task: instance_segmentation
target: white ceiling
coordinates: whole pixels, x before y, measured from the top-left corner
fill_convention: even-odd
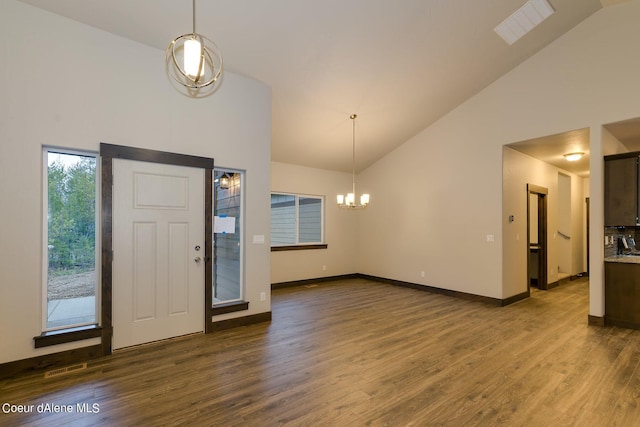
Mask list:
[[[630,151],[640,151],[640,118],[631,119],[605,125],[605,128],[620,142]]]
[[[226,69],[260,80],[272,87],[272,160],[320,168],[351,171],[351,113],[358,113],[356,135],[358,171],[367,167],[500,77],[601,8],[622,0],[548,0],[557,12],[531,32],[509,47],[492,29],[524,4],[523,0],[203,0],[197,1],[197,31],[215,41],[222,51]],[[192,31],[192,0],[21,0],[38,7],[162,50],[159,56],[174,37]]]

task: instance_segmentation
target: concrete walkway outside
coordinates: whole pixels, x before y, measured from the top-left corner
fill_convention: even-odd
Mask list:
[[[74,324],[91,323],[96,322],[95,311],[95,296],[77,298],[54,300],[48,302],[48,307],[47,328],[54,328],[62,326]]]

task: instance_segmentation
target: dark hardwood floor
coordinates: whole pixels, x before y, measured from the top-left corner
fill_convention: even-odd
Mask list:
[[[166,425],[215,426],[471,426],[475,425],[540,426],[631,426],[640,424],[640,331],[587,325],[588,305],[588,282],[582,278],[549,291],[532,291],[532,297],[504,308],[358,279],[273,291],[273,322],[156,343],[121,352],[89,363],[88,369],[44,380],[42,372],[0,382],[0,403],[36,406],[40,404],[72,405],[73,413],[0,414],[0,426]],[[97,405],[98,413],[78,413],[76,404]]]

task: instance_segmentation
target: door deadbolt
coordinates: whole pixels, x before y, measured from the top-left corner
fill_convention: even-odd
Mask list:
[[[196,245],[195,248],[196,251],[199,251],[201,249],[200,245]]]

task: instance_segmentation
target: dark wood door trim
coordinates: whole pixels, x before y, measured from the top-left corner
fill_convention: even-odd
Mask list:
[[[539,269],[539,275],[540,281],[539,285],[541,289],[548,289],[547,270],[548,272],[548,253],[547,230],[547,199],[546,194],[537,193],[538,195],[538,237],[540,246]]]
[[[590,270],[590,229],[589,231],[590,223],[590,198],[586,196],[585,200],[586,206],[586,272],[588,277]]]
[[[548,195],[548,189],[544,187],[539,186],[532,184],[527,184],[527,186],[528,192],[545,196]]]
[[[102,250],[101,291],[102,355],[112,354],[112,338],[113,334],[112,315],[113,302],[112,283],[113,243],[112,239],[113,227],[112,211],[113,193],[113,158],[200,168],[205,170],[205,272],[205,326],[211,322],[213,242],[212,223],[212,182],[214,163],[214,159],[210,158],[124,146],[100,143],[101,169],[101,240]]]
[[[100,146],[100,156],[103,157],[125,159],[146,162],[191,167],[206,169],[213,169],[214,159],[177,153],[159,151],[132,147],[101,143]]]

